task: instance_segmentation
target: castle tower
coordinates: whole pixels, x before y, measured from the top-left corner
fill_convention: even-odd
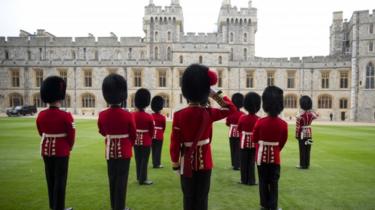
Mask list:
[[[339,11],[340,12],[334,12],[333,15],[332,25],[330,27],[330,55],[339,56],[339,55],[343,55],[343,42],[344,38],[343,25],[343,12]]]
[[[230,0],[223,0],[218,19],[218,33],[221,33],[222,37],[223,37],[222,42],[230,45],[231,49],[230,56],[230,60],[237,61],[242,61],[247,60],[255,56],[255,34],[257,30],[257,9],[253,7],[250,0],[248,4],[248,8],[241,8],[238,11],[237,7],[232,7]]]
[[[143,20],[143,27],[145,34],[145,40],[150,46],[147,53],[149,59],[154,60],[172,60],[172,44],[180,41],[181,36],[183,36],[183,14],[182,9],[180,5],[179,0],[172,0],[170,6],[163,7],[154,5],[152,0],[150,0],[150,4],[145,7],[145,12]]]

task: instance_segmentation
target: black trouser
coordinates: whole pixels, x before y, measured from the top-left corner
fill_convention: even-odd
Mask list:
[[[207,210],[208,208],[208,196],[210,187],[211,171],[212,170],[204,170],[206,171],[200,170],[202,171],[193,171],[192,173],[192,177],[187,177],[181,176],[181,186],[183,194],[183,200],[184,210]]]
[[[245,148],[247,149],[241,149],[240,152],[241,159],[240,157],[241,163],[240,162],[241,177],[241,183],[245,184],[252,185],[256,184],[255,177],[255,148]]]
[[[150,154],[150,147],[148,146],[143,146],[135,145],[134,148],[136,164],[136,169],[137,179],[141,185],[144,181],[148,180],[147,179],[147,172],[148,162]]]
[[[128,176],[129,172],[130,158],[128,159],[111,159],[107,160],[107,166],[109,182],[110,195],[110,199],[111,205],[112,210],[123,210],[125,207],[127,190]]]
[[[259,166],[258,167],[259,185],[260,201],[260,205],[264,208],[272,210],[276,210],[277,209],[278,197],[278,182],[280,175],[280,165],[274,164],[263,164]]]
[[[161,156],[163,141],[161,140],[153,139],[152,142],[152,157],[153,167],[157,167],[161,165]]]
[[[45,172],[47,183],[48,188],[49,204],[49,208],[55,210],[63,210],[65,207],[65,195],[67,179],[68,169],[69,157],[50,157],[44,156]]]
[[[234,137],[230,137],[229,140],[230,144],[231,162],[233,168],[239,168],[240,166],[240,138]]]
[[[300,167],[305,169],[309,168],[310,163],[310,159],[311,143],[311,139],[299,139],[298,142],[299,142],[299,146],[300,162]]]

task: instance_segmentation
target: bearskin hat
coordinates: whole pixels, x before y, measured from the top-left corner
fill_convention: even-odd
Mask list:
[[[276,86],[268,86],[264,91],[262,95],[262,100],[263,104],[262,106],[264,111],[270,115],[270,116],[275,117],[279,115],[282,111],[284,109],[283,100],[283,90]]]
[[[210,86],[216,84],[217,80],[217,76],[215,72],[208,70],[210,69],[206,66],[198,64],[191,64],[184,72],[182,78],[182,91],[183,95],[188,101],[193,102],[197,102],[199,103],[203,101],[207,101],[210,91]]]
[[[310,97],[306,95],[305,95],[301,97],[299,101],[300,105],[300,107],[304,110],[308,110],[312,109],[312,101]]]
[[[260,108],[261,99],[260,95],[254,92],[250,92],[246,94],[244,100],[244,108],[250,113],[254,114],[258,112]]]
[[[45,79],[42,83],[40,88],[40,92],[41,100],[45,103],[51,103],[66,99],[65,98],[66,88],[66,84],[64,80],[60,77],[56,76],[50,76]]]
[[[150,94],[149,90],[144,88],[139,88],[141,89],[138,89],[135,95],[134,104],[135,102],[135,107],[139,109],[144,109],[148,106],[150,105],[151,94]]]
[[[109,104],[119,104],[123,102],[123,101],[127,99],[127,83],[124,77],[120,75],[116,74],[110,74],[104,78],[102,85],[102,91],[105,101]]]
[[[160,112],[160,110],[162,110],[164,105],[164,101],[163,97],[159,96],[155,96],[152,98],[151,105],[151,109],[156,113]]]
[[[234,105],[239,109],[243,107],[243,103],[244,97],[241,93],[236,93],[234,94],[233,94],[231,99]]]

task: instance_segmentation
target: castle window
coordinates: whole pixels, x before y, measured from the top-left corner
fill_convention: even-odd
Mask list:
[[[203,62],[203,57],[201,56],[199,56],[199,63],[202,64]]]
[[[168,31],[167,36],[167,40],[170,41],[171,41],[171,33],[172,32]]]
[[[217,82],[218,86],[218,87],[222,87],[223,84],[222,83],[223,78],[221,77],[223,77],[222,72],[223,71],[218,71],[218,84]]]
[[[290,94],[292,95],[286,95],[284,98],[284,107],[287,108],[297,108],[297,96]]]
[[[267,72],[267,86],[273,86],[274,84],[274,80],[275,72],[271,71],[269,72]]]
[[[59,74],[61,78],[65,81],[66,85],[67,85],[67,70],[65,69],[61,69],[63,70],[59,70]]]
[[[95,108],[95,96],[92,94],[87,93],[87,94],[82,95],[82,107],[85,108]]]
[[[39,69],[35,70],[35,83],[36,87],[40,87],[43,81],[43,71],[42,69]]]
[[[42,53],[43,49],[41,48],[39,48],[39,60],[43,60]]]
[[[154,36],[154,41],[157,42],[158,42],[159,39],[158,32],[159,31],[155,31]]]
[[[248,24],[251,24],[251,19],[248,19]]]
[[[135,70],[134,73],[134,87],[141,87],[142,85],[142,72],[139,70]]]
[[[372,22],[369,26],[369,33],[372,34],[373,34],[373,33],[374,29],[373,31],[374,25]]]
[[[141,60],[143,60],[145,58],[144,51],[141,51],[140,56]]]
[[[122,58],[122,56],[120,50],[116,50],[116,58],[117,60],[121,60]]]
[[[95,50],[94,53],[94,60],[98,60],[99,59],[99,55],[98,50]]]
[[[85,70],[84,73],[84,86],[87,87],[92,87],[92,70]]]
[[[247,38],[247,33],[244,33],[243,40],[245,43],[249,40],[247,40],[248,36]]]
[[[181,54],[179,57],[179,63],[182,64],[183,64],[183,56]]]
[[[72,59],[75,60],[76,58],[76,54],[74,50],[72,50],[71,53]]]
[[[222,56],[219,56],[218,59],[218,63],[221,64],[222,64]]]
[[[5,50],[5,60],[9,60],[9,51],[7,50]]]
[[[167,49],[167,60],[170,61],[172,60],[172,56],[171,49],[169,46]]]
[[[33,104],[37,107],[46,107],[46,104],[42,102],[40,95],[41,94],[35,94],[33,97]]]
[[[84,60],[86,60],[86,48],[83,48],[83,52]]]
[[[330,88],[329,87],[329,72],[321,72],[321,88],[326,89]]]
[[[233,42],[234,40],[234,33],[232,31],[230,34],[230,42]]]
[[[287,88],[295,88],[295,72],[293,71],[291,71],[287,73]]]
[[[374,89],[375,87],[374,79],[375,79],[374,71],[374,67],[373,63],[370,62],[367,66],[366,69],[366,83],[365,85],[366,89]]]
[[[12,70],[11,73],[11,81],[12,87],[20,87],[20,74],[19,70]]]
[[[234,59],[234,53],[233,48],[231,48],[230,55],[230,60],[233,61]]]
[[[340,88],[348,88],[348,72],[340,72]]]
[[[71,107],[71,100],[70,96],[66,94],[65,97],[65,98],[62,102],[62,107],[69,108]]]
[[[321,109],[331,109],[332,107],[332,97],[329,95],[322,95],[318,97],[318,108]]]
[[[246,88],[254,88],[254,72],[252,71],[247,71],[246,74]]]
[[[371,40],[369,43],[369,52],[373,52],[373,42]]]
[[[158,47],[155,47],[154,54],[154,59],[157,60],[159,59],[159,51]]]
[[[248,52],[247,54],[247,48],[244,48],[243,54],[244,58],[245,62],[246,61],[248,56],[247,57]]]
[[[27,59],[30,60],[31,60],[31,51],[29,49],[27,52]]]
[[[128,59],[131,60],[132,58],[132,48],[129,48],[128,51]]]
[[[19,106],[23,105],[23,99],[22,95],[21,95],[17,93],[12,93],[14,94],[10,94],[9,97],[9,106],[12,107]]]
[[[159,87],[166,87],[166,71],[159,71]]]
[[[179,87],[183,86],[182,85],[182,79],[183,71],[179,71]]]
[[[341,109],[347,109],[348,107],[348,100],[344,98],[342,98],[342,100],[341,98],[339,102],[340,106],[339,104],[340,108]]]

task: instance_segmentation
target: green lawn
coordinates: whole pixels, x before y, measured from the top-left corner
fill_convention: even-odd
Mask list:
[[[290,125],[289,139],[282,153],[282,169],[279,190],[279,206],[286,210],[317,209],[331,210],[336,209],[354,210],[375,209],[375,127],[335,126],[314,126],[314,144],[312,150],[312,161],[310,170],[298,170],[294,167],[298,161],[297,143],[294,137],[294,126]],[[10,118],[0,118],[0,210],[27,209],[48,209],[46,183],[44,178],[43,163],[39,155],[39,143],[40,139],[36,132],[34,119]],[[66,202],[66,206],[72,206],[77,210],[89,210],[110,209],[103,138],[98,135],[95,120],[76,120],[77,134],[76,142],[70,161]],[[213,150],[215,166],[212,177],[209,205],[209,209],[223,209],[227,210],[258,209],[259,198],[257,185],[252,187],[239,185],[239,172],[230,170],[229,151],[227,136],[227,129],[223,123],[217,123],[214,129]],[[168,124],[162,160],[165,169],[149,169],[149,178],[155,182],[153,186],[139,186],[135,179],[135,163],[132,159],[129,179],[127,205],[135,210],[177,210],[182,208],[182,195],[179,183],[179,179],[170,169],[168,146],[169,140],[170,124]]]

